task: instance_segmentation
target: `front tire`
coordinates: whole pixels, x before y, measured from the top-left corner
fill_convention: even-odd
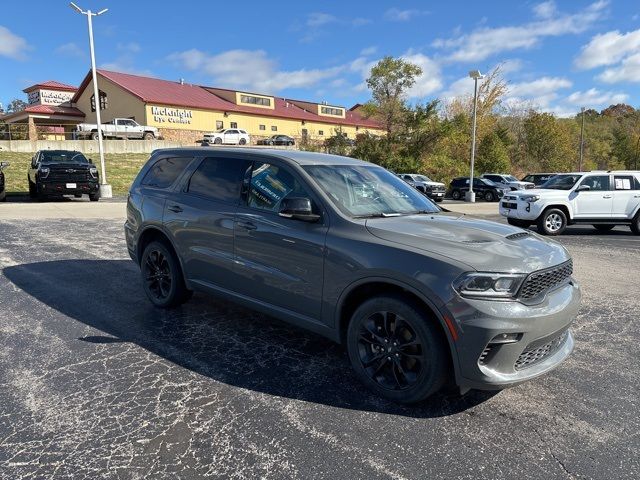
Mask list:
[[[141,272],[144,290],[153,305],[160,308],[171,308],[182,304],[190,298],[191,293],[186,287],[179,262],[174,252],[161,241],[152,241],[144,250],[141,260]]]
[[[222,144],[222,139],[218,137],[214,139],[214,144]]]
[[[451,195],[453,200],[460,200],[461,196],[461,192],[458,190],[453,190]]]
[[[145,134],[144,132],[143,139],[146,140],[151,140],[155,139],[155,135],[154,134],[150,132],[146,132]]]
[[[544,235],[548,235],[552,236],[559,235],[564,231],[567,225],[567,218],[565,214],[561,209],[551,208],[541,214],[537,221],[537,226],[540,233]]]
[[[246,143],[246,139],[242,138],[239,141],[239,145],[246,145],[247,141]]]
[[[495,196],[493,192],[489,191],[487,191],[484,196],[486,201],[488,202],[492,202],[495,201]]]
[[[95,192],[97,193],[89,194],[89,200],[93,202],[95,202],[99,201],[100,197],[100,196],[99,192]]]
[[[29,196],[31,199],[35,199],[38,197],[37,186],[32,182],[28,179],[29,195]]]
[[[352,366],[360,381],[376,394],[393,401],[406,404],[422,401],[439,390],[446,382],[448,370],[448,359],[445,348],[446,341],[439,329],[438,321],[428,316],[425,311],[409,298],[399,295],[386,295],[372,298],[363,303],[354,313],[349,324],[347,334],[347,349]]]

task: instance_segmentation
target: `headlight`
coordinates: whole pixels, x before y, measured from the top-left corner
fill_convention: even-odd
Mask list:
[[[41,169],[40,167],[39,173],[41,178],[45,178],[49,175],[50,171],[51,170],[47,167],[42,167]]]
[[[520,198],[526,202],[530,202],[529,203],[538,201],[540,198],[540,196],[538,195],[532,195],[528,196],[524,196]]]
[[[504,298],[502,299],[514,298],[526,276],[525,274],[509,274],[482,272],[469,272],[463,274],[454,282],[453,286],[457,292],[466,297],[485,298]]]
[[[90,173],[92,177],[97,178],[98,178],[98,171],[96,167],[91,167],[89,170]]]

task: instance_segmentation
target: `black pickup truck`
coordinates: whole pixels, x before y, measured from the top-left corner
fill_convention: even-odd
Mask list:
[[[80,198],[83,194],[88,194],[91,201],[99,201],[99,178],[97,168],[81,152],[65,150],[39,150],[33,157],[28,173],[29,193],[31,198],[41,199],[50,196],[73,195]]]

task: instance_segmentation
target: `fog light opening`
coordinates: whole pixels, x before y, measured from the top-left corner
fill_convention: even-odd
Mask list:
[[[488,344],[506,344],[515,343],[519,341],[522,335],[521,333],[502,333],[495,336]]]

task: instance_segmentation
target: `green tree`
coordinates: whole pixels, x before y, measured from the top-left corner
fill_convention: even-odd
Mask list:
[[[372,67],[369,78],[365,81],[371,91],[372,100],[364,106],[365,114],[381,120],[388,135],[393,135],[404,120],[406,112],[406,93],[415,83],[417,77],[422,74],[422,69],[418,66],[402,59],[386,56]]]
[[[479,174],[491,172],[511,172],[511,163],[509,157],[507,148],[497,131],[486,134],[480,141],[476,158],[476,169]]]
[[[19,112],[23,110],[28,106],[27,103],[22,100],[18,99],[12,99],[7,106],[7,113],[12,113]]]
[[[577,151],[574,146],[568,127],[560,122],[551,113],[544,113],[532,112],[524,122],[526,164],[531,171],[559,172],[572,170],[576,168],[577,162]]]

